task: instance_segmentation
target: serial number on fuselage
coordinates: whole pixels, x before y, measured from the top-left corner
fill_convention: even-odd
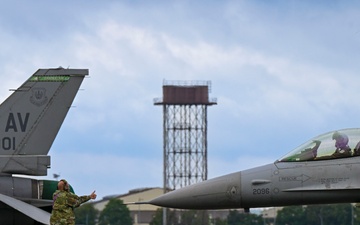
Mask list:
[[[266,195],[270,194],[270,189],[268,188],[259,188],[257,189],[253,189],[253,195]]]

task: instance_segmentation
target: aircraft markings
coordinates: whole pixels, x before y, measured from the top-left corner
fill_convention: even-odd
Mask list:
[[[227,191],[227,195],[229,199],[230,197],[230,199],[235,197],[237,195],[238,191],[238,190],[237,186],[234,186],[230,187]]]
[[[333,184],[337,183],[344,182],[350,179],[349,177],[344,177],[346,178],[320,178],[319,181],[321,184]]]
[[[303,174],[299,176],[293,176],[279,177],[279,182],[286,182],[301,181],[303,183],[309,180],[312,177],[310,177],[306,175]]]
[[[270,194],[270,189],[268,188],[259,188],[257,189],[253,189],[253,195],[265,195]]]
[[[26,131],[30,116],[30,112],[25,113],[25,115],[21,113],[14,113],[10,112],[8,116],[5,128],[5,132],[7,133],[16,132],[14,133],[21,132],[26,132]],[[14,137],[6,136],[8,137],[2,137],[0,143],[0,149],[8,151],[9,150],[15,150],[16,144],[16,139],[15,135]]]
[[[26,130],[27,125],[30,114],[31,113],[26,113],[25,117],[23,118],[21,114],[22,113],[17,113],[17,119],[14,115],[13,113],[9,113],[8,119],[7,122],[5,129],[5,132],[8,132],[11,128],[14,132],[18,132],[18,125],[21,130],[21,132],[25,132]],[[16,118],[18,121],[18,123],[16,122]]]

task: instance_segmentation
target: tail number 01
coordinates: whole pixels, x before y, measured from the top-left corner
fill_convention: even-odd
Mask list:
[[[1,139],[1,148],[4,150],[15,150],[15,137],[9,138],[11,137],[5,137]]]

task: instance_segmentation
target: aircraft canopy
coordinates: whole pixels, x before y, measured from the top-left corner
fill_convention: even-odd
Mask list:
[[[328,160],[345,157],[360,156],[360,128],[355,128],[351,129],[345,129],[326,133],[313,138],[296,148],[277,161],[282,162],[296,162],[301,161],[324,160]]]

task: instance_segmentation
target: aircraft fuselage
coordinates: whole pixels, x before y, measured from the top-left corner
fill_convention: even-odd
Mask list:
[[[297,205],[354,202],[360,201],[359,178],[357,171],[360,171],[359,157],[341,159],[335,164],[328,164],[324,161],[308,163],[282,163],[284,162],[270,164],[212,179],[171,192],[151,201],[152,204],[173,208],[198,209],[246,208]]]
[[[360,201],[360,159],[359,155],[360,141],[360,129],[348,129],[342,131],[345,138],[335,144],[331,143],[337,138],[338,132],[325,134],[309,141],[274,163],[218,177],[182,188],[165,194],[148,202],[155,205],[172,208],[191,209],[216,209],[270,207],[277,206],[300,205],[335,203],[351,203]]]

